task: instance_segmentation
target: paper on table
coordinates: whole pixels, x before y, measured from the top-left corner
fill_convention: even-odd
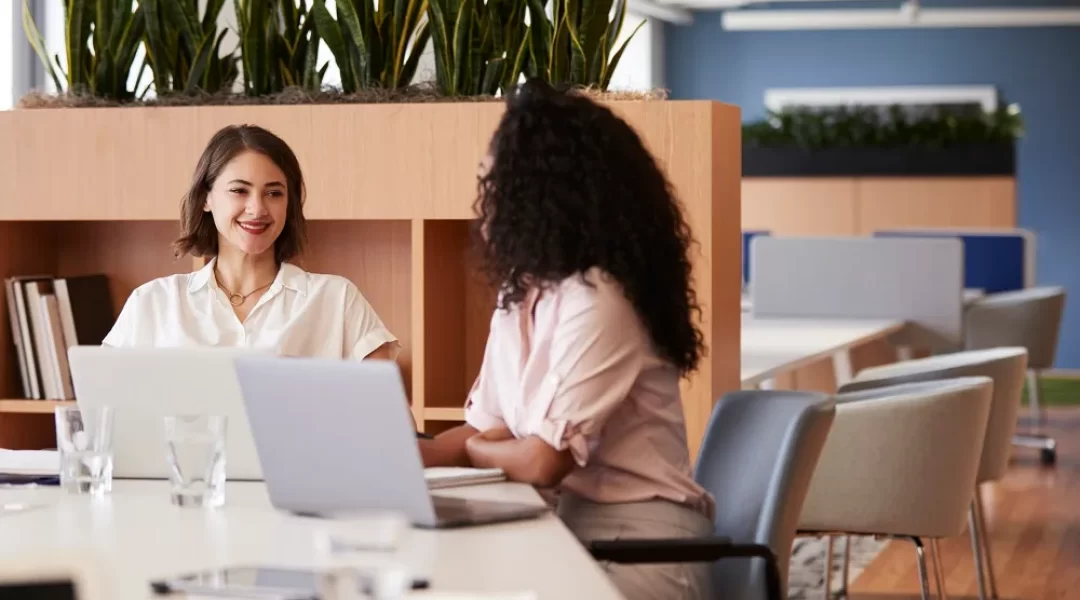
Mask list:
[[[425,476],[429,489],[438,489],[459,486],[498,482],[506,480],[504,472],[500,469],[483,469],[460,467],[430,467],[425,469]]]
[[[59,453],[55,450],[16,450],[0,449],[0,474],[9,475],[44,476],[55,475],[59,474]]]

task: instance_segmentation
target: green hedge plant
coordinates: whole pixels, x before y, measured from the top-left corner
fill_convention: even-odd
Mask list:
[[[1023,134],[1023,122],[1017,105],[1002,106],[990,114],[981,110],[960,111],[946,107],[935,107],[919,110],[894,105],[886,107],[863,106],[819,108],[798,108],[769,113],[764,119],[743,125],[743,140],[745,145],[778,147],[826,148],[837,147],[913,147],[940,148],[962,145],[1009,143]]]

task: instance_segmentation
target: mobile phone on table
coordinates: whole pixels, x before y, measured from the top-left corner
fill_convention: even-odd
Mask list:
[[[158,594],[182,593],[192,595],[238,598],[286,600],[320,600],[320,578],[328,576],[329,572],[304,569],[258,566],[244,566],[209,570],[151,582],[152,589]],[[355,569],[359,586],[363,588],[369,587],[377,574]],[[427,581],[414,579],[411,583],[412,590],[429,587]]]

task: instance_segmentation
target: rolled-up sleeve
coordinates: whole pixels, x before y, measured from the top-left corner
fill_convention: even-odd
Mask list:
[[[397,339],[384,324],[374,309],[367,301],[355,286],[349,286],[346,293],[345,327],[346,337],[345,357],[357,360],[361,360],[384,344],[389,344],[391,348],[391,358],[395,361],[402,347]]]
[[[550,351],[550,370],[534,390],[530,390],[530,433],[537,436],[558,450],[570,450],[577,465],[586,466],[609,417],[627,398],[642,368],[647,340],[632,305],[622,296],[610,290],[576,291],[561,298]]]

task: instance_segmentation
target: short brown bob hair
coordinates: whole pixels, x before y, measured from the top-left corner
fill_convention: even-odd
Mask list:
[[[302,211],[306,192],[301,169],[297,158],[286,142],[266,129],[253,125],[232,125],[221,129],[212,137],[197,164],[190,188],[183,198],[181,208],[181,235],[172,245],[177,258],[187,254],[199,257],[213,257],[218,255],[218,233],[212,215],[204,210],[207,196],[215,181],[229,162],[244,151],[258,152],[272,160],[285,175],[287,192],[286,222],[280,235],[275,241],[274,254],[279,264],[298,256],[303,250],[306,240],[306,222]]]

